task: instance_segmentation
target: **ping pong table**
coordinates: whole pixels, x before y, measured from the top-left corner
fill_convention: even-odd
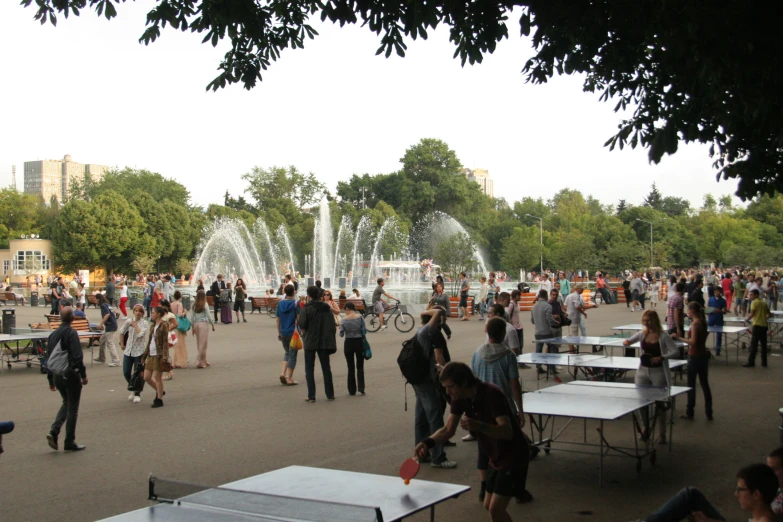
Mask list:
[[[723,326],[708,326],[708,333],[719,333],[723,334],[725,343],[723,349],[724,349],[726,365],[730,364],[729,363],[728,347],[732,346],[736,348],[737,357],[737,361],[739,360],[740,346],[740,337],[747,327],[729,326]],[[625,331],[639,331],[643,329],[642,324],[628,324],[612,328],[612,330],[620,331],[621,335],[625,335]],[[688,331],[690,326],[685,326],[684,331]],[[715,345],[716,339],[713,335],[714,341],[713,348]]]
[[[610,382],[574,381],[567,384],[562,384],[523,394],[523,409],[531,420],[531,435],[535,445],[543,447],[548,455],[554,442],[568,446],[580,446],[586,449],[553,448],[568,452],[592,454],[599,453],[599,487],[602,487],[604,456],[628,457],[637,460],[636,470],[641,472],[643,460],[649,458],[651,464],[655,464],[657,455],[654,432],[657,420],[655,409],[667,405],[669,410],[668,429],[668,445],[671,452],[673,433],[674,404],[676,396],[689,392],[690,388],[675,386],[670,388]],[[634,447],[615,446],[606,439],[604,428],[605,421],[614,421],[631,414]],[[561,440],[561,434],[577,419],[583,419],[583,436],[581,442]],[[587,420],[598,421],[598,444],[587,441]],[[555,434],[555,421],[557,417],[569,418]],[[551,430],[548,437],[543,436],[548,426]],[[648,414],[636,415],[644,411]]]
[[[180,498],[164,500],[160,493],[155,491],[158,479],[151,477],[149,487],[150,499],[167,502],[112,517],[104,520],[115,522],[191,522],[256,521],[260,520],[296,522],[381,522],[398,521],[424,510],[430,509],[430,520],[434,522],[436,505],[470,490],[469,486],[442,483],[413,479],[408,486],[398,477],[298,466],[291,466],[213,488],[195,486]]]
[[[44,330],[20,328],[11,328],[11,334],[0,334],[0,371],[5,366],[10,370],[13,364],[25,364],[28,368],[35,364],[41,366],[43,372],[42,360],[46,342],[54,330]],[[77,331],[79,339],[88,339],[92,365],[92,341],[100,337],[101,332],[87,332]]]
[[[638,370],[640,362],[638,357],[624,357],[614,356],[603,353],[586,354],[582,353],[528,353],[517,356],[518,365],[529,364],[566,367],[569,374],[576,380],[580,373],[588,380],[614,381],[624,376],[626,372]],[[688,365],[686,360],[669,360],[669,366],[672,370]],[[623,339],[618,339],[621,343],[616,346],[622,346]]]

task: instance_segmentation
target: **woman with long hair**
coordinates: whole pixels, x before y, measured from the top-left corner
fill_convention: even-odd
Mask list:
[[[245,301],[247,298],[247,293],[246,286],[243,280],[241,278],[236,281],[234,292],[234,304],[233,309],[236,314],[236,320],[238,324],[240,320],[240,311],[242,315],[242,321],[246,323],[247,321],[245,317]]]
[[[686,411],[680,418],[690,420],[694,418],[696,395],[695,383],[698,376],[705,400],[705,415],[708,420],[713,420],[712,398],[711,391],[708,381],[708,364],[710,356],[706,344],[709,333],[703,307],[698,302],[690,302],[687,307],[687,314],[691,321],[690,329],[682,340],[688,344],[687,385],[690,389],[688,396]],[[722,292],[721,288],[716,286],[715,294]]]
[[[187,331],[178,330],[178,341],[175,346],[173,361],[173,368],[187,369],[189,363],[187,345],[186,341],[187,335]],[[186,316],[186,311],[181,301],[183,295],[177,289],[174,293],[174,300],[170,306],[171,312],[176,317],[178,324],[182,318]]]
[[[145,310],[142,304],[136,304],[132,309],[133,316],[126,319],[125,323],[119,328],[120,339],[120,343],[124,351],[123,362],[123,374],[127,382],[129,383],[134,372],[141,363],[141,357],[145,351],[147,343],[147,334],[149,330],[149,323],[145,318]],[[132,392],[128,399],[136,403],[140,403],[140,392]],[[125,337],[127,332],[127,342]]]
[[[640,363],[634,380],[637,385],[671,386],[671,378],[669,368],[668,359],[678,357],[678,351],[671,337],[661,326],[660,319],[657,312],[652,310],[646,310],[642,316],[642,323],[643,329],[624,342],[627,348],[637,341],[641,343]],[[666,428],[665,411],[656,404],[657,418],[659,432],[659,443],[664,444],[666,440]],[[645,426],[649,426],[649,422],[647,409],[642,409],[642,415]],[[649,437],[650,433],[644,433],[643,437]]]
[[[334,316],[335,326],[339,327],[341,320],[340,314],[340,310],[338,302],[333,299],[332,293],[330,290],[326,290],[322,297],[322,301],[329,305],[330,309]]]
[[[197,339],[197,343],[198,351],[196,368],[200,369],[209,367],[210,363],[206,359],[210,325],[213,332],[215,331],[215,325],[206,300],[206,294],[204,290],[198,290],[195,302],[190,314],[193,334]]]
[[[178,322],[175,316],[171,311],[171,304],[168,300],[162,299],[160,305],[164,310],[163,320],[168,327],[169,334],[168,335],[168,345],[170,352],[174,352],[173,348],[174,348],[178,341],[177,330]],[[170,380],[174,378],[173,367],[172,363],[172,368],[168,371],[164,371],[162,375],[162,380]]]
[[[345,337],[344,348],[344,354],[346,359],[348,370],[348,387],[349,395],[355,395],[358,391],[361,395],[365,395],[364,365],[364,354],[363,335],[365,334],[364,319],[356,311],[354,302],[347,302],[345,306],[346,315],[340,326],[340,336]]]
[[[145,366],[144,377],[145,382],[150,386],[156,390],[156,396],[151,407],[156,408],[163,406],[164,386],[162,375],[162,366],[170,363],[168,343],[169,342],[168,329],[168,325],[163,319],[166,312],[162,306],[157,306],[152,308],[151,313],[151,319],[153,323],[146,350],[142,356],[141,361]]]

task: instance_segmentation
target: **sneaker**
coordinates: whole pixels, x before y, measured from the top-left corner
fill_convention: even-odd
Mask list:
[[[432,462],[430,467],[437,468],[452,469],[457,467],[457,462],[446,460],[439,462]]]
[[[110,367],[115,367],[119,366],[119,362],[111,362],[111,363],[107,365]]]
[[[469,434],[460,439],[464,442],[468,442],[478,440],[471,434]]]
[[[156,398],[153,402],[151,407],[154,408],[164,407],[163,401],[160,399]]]
[[[73,443],[75,444],[73,444],[69,446],[65,446],[64,449],[65,452],[74,452],[83,450],[87,447],[86,446]]]
[[[246,323],[247,323],[247,320],[243,318],[243,322]]]
[[[383,330],[387,329],[387,325],[382,325],[384,326],[381,326],[379,330]]]
[[[53,433],[48,433],[46,437],[47,439],[48,445],[54,450],[59,450],[58,446],[57,435],[51,434]]]
[[[128,398],[129,401],[133,401],[136,396],[135,393],[131,393]]]
[[[140,403],[141,401],[141,400],[140,396],[134,396],[133,401],[133,403]]]

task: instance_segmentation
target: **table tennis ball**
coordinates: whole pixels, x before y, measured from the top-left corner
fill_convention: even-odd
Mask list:
[[[404,482],[405,485],[409,485],[410,483],[410,479],[405,479]]]

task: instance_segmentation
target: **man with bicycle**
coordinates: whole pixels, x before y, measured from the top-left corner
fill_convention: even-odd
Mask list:
[[[395,297],[385,292],[383,288],[385,284],[383,277],[376,280],[378,285],[372,295],[372,306],[379,318],[380,324],[380,330],[386,329],[387,327],[384,323],[385,318],[384,313],[388,306],[386,302],[381,298],[385,296],[392,300],[398,301]]]

